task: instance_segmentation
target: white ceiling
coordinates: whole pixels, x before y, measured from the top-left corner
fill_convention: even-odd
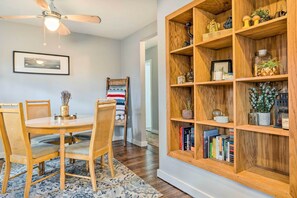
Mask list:
[[[116,39],[122,39],[126,37],[156,20],[157,16],[157,0],[55,0],[55,5],[62,14],[80,14],[97,15],[101,17],[102,21],[100,24],[95,24],[75,22],[65,21],[64,22],[71,31]],[[0,0],[0,15],[40,15],[42,11],[36,4],[35,0]],[[25,19],[19,20],[8,20],[10,21],[20,23],[29,24],[42,27],[42,19]]]

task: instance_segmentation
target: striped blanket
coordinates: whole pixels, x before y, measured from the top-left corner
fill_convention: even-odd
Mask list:
[[[111,86],[109,90],[107,92],[107,97],[108,99],[112,99],[116,100],[117,104],[116,105],[116,120],[121,120],[125,119],[125,107],[126,101],[125,96],[126,98],[126,92],[125,87],[121,86]]]

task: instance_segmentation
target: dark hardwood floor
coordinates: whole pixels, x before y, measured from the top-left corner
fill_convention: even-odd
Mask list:
[[[123,141],[115,141],[113,144],[114,153],[114,157],[119,161],[126,166],[136,174],[164,195],[163,197],[178,198],[187,198],[192,197],[187,194],[174,187],[162,180],[157,177],[157,170],[159,166],[159,152],[158,147],[152,146],[150,145],[146,148],[139,147],[127,142],[127,147],[123,147]]]
[[[113,141],[114,157],[116,159],[126,166],[136,174],[164,195],[164,198],[170,197],[171,198],[190,198],[190,196],[171,185],[162,180],[157,177],[157,170],[159,166],[159,157],[158,153],[159,153],[158,147],[148,145],[147,148],[138,147],[128,142],[126,147],[123,146],[123,141]],[[0,169],[2,166],[3,162],[0,158]]]

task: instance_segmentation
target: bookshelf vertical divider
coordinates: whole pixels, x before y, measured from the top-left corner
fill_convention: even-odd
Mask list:
[[[297,53],[297,29],[296,25],[297,17],[297,3],[293,0],[287,0],[288,15],[244,29],[242,27],[242,18],[257,9],[262,8],[269,9],[273,14],[282,2],[277,0],[196,0],[171,14],[166,17],[166,39],[167,89],[167,141],[168,155],[177,159],[243,184],[250,187],[277,197],[297,197],[297,124],[296,120],[297,114],[297,61],[295,57]],[[268,127],[248,125],[248,113],[251,108],[249,102],[249,88],[254,87],[257,83],[270,81],[277,86],[289,90],[289,97],[290,131]],[[226,134],[229,129],[234,129],[234,164],[208,158],[203,158],[203,131],[217,127],[220,134]],[[278,58],[282,64],[280,75],[269,77],[253,77],[252,68],[254,53],[264,48],[271,52],[273,56]],[[232,59],[234,80],[218,81],[211,81],[210,76],[211,61]],[[228,16],[232,16],[233,28],[228,34],[205,41],[201,38],[206,31],[206,26],[213,18],[222,26]],[[195,133],[195,145],[194,150],[180,150],[180,127],[189,127],[194,127]],[[212,120],[212,111],[218,107],[229,116],[230,123],[220,124]],[[190,120],[182,119],[182,112],[185,102],[188,98],[192,99],[194,110],[194,118]],[[194,83],[177,84],[177,77],[185,74],[193,67]],[[189,39],[184,25],[190,21],[193,25],[191,30],[194,36],[193,44],[183,48],[184,41]]]

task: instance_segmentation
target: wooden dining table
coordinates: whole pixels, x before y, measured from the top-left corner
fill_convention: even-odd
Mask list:
[[[76,133],[88,130],[91,130],[93,127],[94,117],[90,115],[78,115],[76,119],[70,120],[55,120],[54,117],[47,117],[29,120],[26,121],[26,129],[28,133],[32,133],[42,135],[59,134],[60,136],[60,189],[64,191],[65,185],[65,134],[70,133]]]

